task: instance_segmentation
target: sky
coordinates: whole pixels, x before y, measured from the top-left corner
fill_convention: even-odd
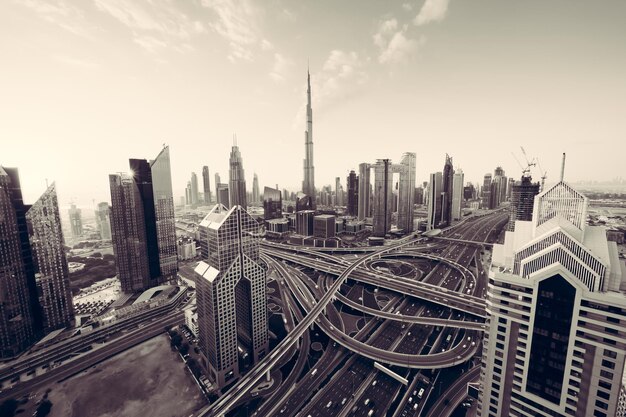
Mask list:
[[[108,174],[128,170],[128,158],[155,158],[165,143],[170,146],[175,199],[182,195],[193,170],[201,179],[202,165],[210,166],[212,188],[215,171],[220,173],[223,183],[228,177],[228,158],[235,133],[240,147],[249,191],[256,172],[261,185],[300,190],[303,170],[307,66],[312,78],[314,163],[316,188],[344,177],[360,163],[387,157],[399,162],[403,152],[417,153],[417,183],[427,180],[429,173],[442,170],[446,152],[464,172],[466,181],[481,182],[483,175],[501,164],[509,177],[522,175],[515,157],[525,166],[522,146],[530,159],[537,157],[550,182],[558,179],[562,151],[567,153],[566,180],[608,180],[622,176],[626,134],[626,3],[622,0],[595,2],[576,0],[415,0],[387,1],[187,0],[8,0],[0,2],[0,165],[19,168],[26,202],[34,202],[45,189],[46,180],[56,181],[61,205],[72,201],[87,207],[100,201],[110,201]]]

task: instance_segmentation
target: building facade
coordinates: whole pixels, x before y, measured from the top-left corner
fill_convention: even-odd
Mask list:
[[[231,149],[229,161],[229,184],[230,205],[232,206],[241,205],[244,209],[247,208],[247,200],[245,176],[242,157],[238,147],[235,143]]]
[[[265,186],[263,196],[264,219],[267,221],[273,219],[282,218],[282,201],[281,190],[272,188]]]
[[[95,212],[96,224],[102,240],[111,240],[111,227],[110,212],[110,208],[107,202],[99,203]]]
[[[212,379],[218,386],[223,387],[239,377],[238,345],[256,362],[269,353],[265,270],[259,265],[258,224],[240,205],[227,210],[224,206],[216,205],[203,220],[206,241],[200,245],[207,247],[207,251],[202,251],[203,260],[196,266],[199,345],[206,360],[205,365]]]
[[[510,215],[507,230],[514,231],[516,220],[523,220],[528,221],[532,220],[534,202],[535,196],[539,193],[540,183],[532,183],[532,178],[529,176],[522,176],[521,181],[513,183],[511,186],[511,202],[509,208]]]
[[[461,210],[463,206],[464,182],[464,175],[462,170],[459,169],[455,171],[453,179],[452,202],[452,220],[459,220],[461,217]]]
[[[77,238],[83,235],[82,213],[81,209],[77,208],[75,204],[71,204],[71,206],[68,212],[69,214],[70,224],[71,230],[71,234],[73,238]]]
[[[430,180],[428,185],[427,200],[427,230],[431,230],[439,227],[442,221],[442,210],[441,205],[442,201],[441,197],[442,183],[442,172],[430,173]]]
[[[208,166],[203,166],[202,176],[203,178],[204,205],[208,205],[210,204],[212,200],[211,196],[210,175]]]
[[[318,215],[314,216],[313,227],[313,233],[314,237],[323,238],[325,239],[335,237],[336,233],[335,224],[335,216],[331,215]]]
[[[371,168],[371,164],[367,163],[361,163],[359,166],[358,198],[358,219],[361,220],[371,217],[371,209],[370,205],[371,197],[370,174]]]
[[[199,200],[199,188],[197,174],[194,172],[192,172],[190,182],[191,186],[190,197],[190,204],[194,207],[198,206]]]
[[[515,231],[507,231],[504,245],[494,245],[492,266],[489,275],[487,302],[487,327],[485,331],[478,415],[484,417],[511,416],[592,416],[603,417],[616,415],[626,352],[626,296],[619,291],[622,278],[616,244],[607,241],[604,229],[586,225],[587,198],[562,181],[535,197],[532,221],[516,221]]]
[[[353,216],[358,216],[358,199],[359,179],[355,172],[356,171],[351,170],[347,178],[346,191],[347,189],[347,211],[348,215]]]
[[[28,226],[30,244],[33,258],[38,300],[42,316],[42,325],[44,333],[70,326],[74,320],[74,313],[70,285],[68,264],[65,254],[63,236],[55,183],[53,183],[29,209],[26,213],[26,219]]]
[[[297,234],[304,236],[312,236],[314,231],[314,221],[315,211],[311,210],[304,210],[296,212],[295,220],[295,230]]]

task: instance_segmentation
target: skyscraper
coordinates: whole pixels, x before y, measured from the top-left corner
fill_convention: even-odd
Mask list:
[[[378,159],[374,167],[375,178],[374,179],[374,200],[373,229],[373,236],[379,237],[383,237],[389,232],[391,228],[392,200],[393,196],[392,191],[392,186],[393,175],[391,169],[391,159]]]
[[[269,351],[265,270],[259,265],[258,224],[241,206],[234,206],[231,210],[217,204],[200,224],[201,240],[206,240],[203,244],[208,250],[201,253],[205,259],[196,266],[199,344],[206,361],[206,368],[218,386],[223,387],[239,377],[238,344],[256,362],[264,357]]]
[[[312,119],[311,94],[310,74],[307,70],[307,102],[306,113],[307,121],[306,119],[307,128],[305,132],[305,158],[303,164],[304,177],[302,189],[303,193],[311,197],[314,205],[316,197],[314,179],[314,159],[313,148]]]
[[[215,175],[215,188],[216,202],[219,203],[217,200],[218,186],[221,182],[220,176],[219,173],[216,172]]]
[[[282,199],[280,190],[272,188],[265,186],[263,196],[264,218],[266,221],[269,220],[282,217]]]
[[[358,200],[359,178],[356,174],[354,170],[351,170],[347,178],[347,184],[346,188],[347,192],[347,213],[352,216],[356,216],[358,213]]]
[[[358,219],[363,220],[366,218],[371,216],[370,201],[371,197],[370,178],[371,165],[368,163],[359,163],[358,204]]]
[[[343,190],[341,185],[341,181],[340,177],[336,177],[335,180],[335,205],[338,206],[343,206]]]
[[[413,231],[414,215],[413,207],[414,203],[416,164],[416,154],[408,152],[402,155],[400,165],[395,167],[394,171],[400,171],[399,181],[398,204],[398,208],[397,227],[407,233]]]
[[[428,191],[427,230],[438,228],[440,226],[442,219],[441,220],[442,211],[441,207],[442,201],[441,197],[442,189],[442,172],[430,173],[430,180],[428,184]]]
[[[95,212],[96,221],[99,232],[102,240],[110,240],[111,238],[110,206],[106,201],[99,203]]]
[[[532,221],[517,220],[514,232],[507,231],[504,245],[494,245],[492,266],[489,275],[487,302],[487,328],[485,333],[478,414],[483,417],[510,416],[615,416],[626,354],[626,331],[623,324],[626,313],[626,295],[618,290],[623,279],[615,242],[608,242],[604,228],[586,225],[587,199],[562,180],[535,197]]]
[[[81,209],[77,208],[75,204],[72,203],[69,211],[69,215],[71,230],[72,237],[75,238],[81,237],[83,233],[82,216]]]
[[[191,205],[195,208],[198,204],[198,197],[199,191],[198,180],[197,176],[195,172],[192,172],[191,175]]]
[[[447,226],[451,224],[452,218],[452,206],[453,184],[454,171],[451,157],[447,153],[446,155],[445,162],[442,174],[441,206],[441,222],[443,226]]]
[[[63,243],[63,236],[57,196],[54,182],[26,212],[26,219],[28,226],[30,244],[32,252],[38,299],[43,321],[42,326],[45,333],[68,326],[74,321],[74,315],[71,290],[70,291],[69,271]]]
[[[185,204],[187,205],[191,205],[192,203],[192,192],[191,181],[187,181],[187,184],[185,190]]]
[[[208,166],[203,166],[202,177],[203,175],[203,181],[204,203],[208,206],[211,202],[211,196],[210,177],[209,170]]]
[[[515,224],[516,220],[523,220],[527,221],[532,220],[534,201],[535,197],[539,192],[540,184],[537,182],[532,184],[532,177],[524,175],[519,182],[513,183],[511,186],[511,203],[509,207],[510,218],[506,229],[510,231],[515,231]]]
[[[253,174],[253,178],[252,197],[253,203],[258,204],[260,200],[259,184],[257,174],[255,173]]]
[[[116,258],[116,264],[123,291],[128,292],[138,291],[174,278],[178,269],[177,260],[173,196],[172,192],[169,147],[164,147],[155,160],[149,161],[142,159],[130,159],[129,163],[132,176],[124,174],[113,174],[109,176],[111,192],[112,207],[111,207],[113,247]]]
[[[228,184],[217,183],[216,185],[217,189],[216,195],[217,199],[217,204],[219,204],[223,205],[227,208],[231,208],[230,199],[230,193]]]
[[[481,198],[482,208],[485,209],[494,208],[490,207],[491,197],[491,189],[492,177],[491,173],[486,173],[484,176],[483,184],[481,192]]]
[[[30,246],[26,216],[27,206],[23,203],[18,171],[14,168],[8,168],[0,167],[0,281],[1,285],[0,320],[0,357],[7,358],[15,356],[27,348],[33,341],[42,323],[41,311],[38,305],[36,283],[34,273],[34,264]]]
[[[229,161],[229,180],[230,202],[231,206],[241,205],[245,210],[247,206],[246,184],[242,158],[236,142],[232,145]]]
[[[461,211],[463,199],[464,189],[464,175],[462,169],[455,170],[453,181],[452,204],[452,220],[459,220],[461,217]]]

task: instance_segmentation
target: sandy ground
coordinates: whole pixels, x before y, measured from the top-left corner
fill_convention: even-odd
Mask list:
[[[203,397],[177,354],[171,351],[167,336],[163,335],[145,342],[131,349],[52,387],[49,397],[53,405],[49,417],[130,417],[141,416],[164,417],[186,417],[206,403]]]

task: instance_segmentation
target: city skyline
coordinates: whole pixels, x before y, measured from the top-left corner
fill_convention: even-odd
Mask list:
[[[107,174],[127,169],[125,156],[157,151],[164,142],[172,146],[172,178],[175,198],[183,194],[189,171],[200,172],[203,166],[226,175],[231,134],[236,131],[248,172],[246,179],[251,185],[253,171],[259,175],[259,184],[300,190],[305,122],[307,57],[310,66],[315,124],[316,182],[319,188],[345,176],[360,163],[415,151],[418,184],[439,169],[441,156],[450,151],[468,181],[477,182],[493,168],[485,166],[481,157],[487,151],[511,178],[522,174],[510,152],[522,159],[518,146],[524,146],[530,156],[538,156],[551,184],[557,181],[560,152],[567,152],[572,180],[608,180],[620,176],[619,152],[605,152],[619,148],[624,125],[626,59],[621,50],[626,31],[620,24],[626,15],[626,5],[608,1],[600,8],[577,1],[527,4],[479,2],[469,5],[457,1],[399,2],[388,4],[362,3],[355,19],[349,19],[353,6],[275,2],[262,11],[260,4],[210,2],[181,6],[158,2],[149,7],[123,1],[113,3],[100,0],[78,6],[57,2],[4,3],[0,7],[0,34],[10,42],[0,43],[0,50],[6,58],[0,103],[5,121],[0,128],[0,137],[6,138],[2,164],[21,168],[25,199],[33,201],[45,188],[45,180],[56,181],[62,207],[73,201],[83,207],[108,200]],[[267,164],[277,151],[292,157],[277,164]],[[385,154],[363,145],[385,142]],[[327,34],[314,29],[321,20],[330,23]],[[204,145],[211,147],[212,153],[195,152]]]

